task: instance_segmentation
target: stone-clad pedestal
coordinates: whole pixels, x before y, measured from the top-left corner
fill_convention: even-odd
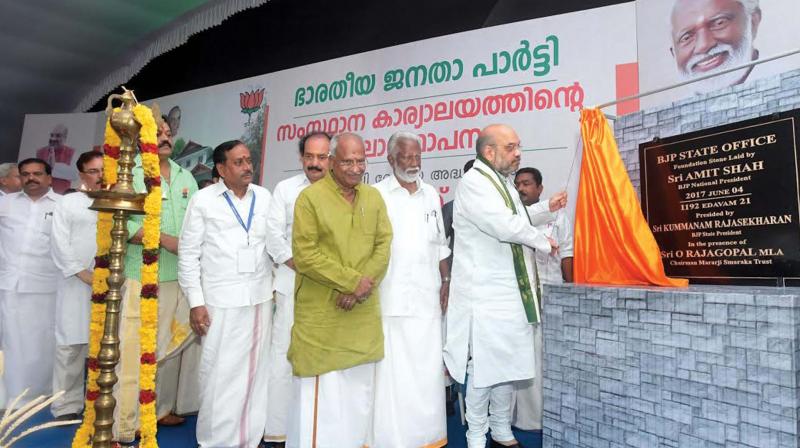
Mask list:
[[[678,289],[582,286],[544,286],[544,447],[646,447],[800,447],[798,424],[800,398],[800,288],[771,288],[700,286]]]

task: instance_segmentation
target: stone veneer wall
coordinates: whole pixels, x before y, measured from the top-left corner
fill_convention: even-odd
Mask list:
[[[547,285],[545,290],[544,319],[544,447],[651,448],[658,447],[798,447],[800,339],[800,289],[693,286],[687,289],[659,289]]]
[[[614,121],[614,130],[620,153],[628,171],[632,182],[638,193],[640,187],[639,164],[639,144],[652,141],[654,137],[664,138],[689,132],[767,115],[778,112],[800,108],[800,68],[775,76],[701,95],[694,96],[668,105],[623,116]]]

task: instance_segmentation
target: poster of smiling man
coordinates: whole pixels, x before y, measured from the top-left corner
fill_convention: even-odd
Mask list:
[[[717,73],[760,59],[765,59],[800,47],[800,30],[793,22],[800,12],[800,3],[796,0],[638,0],[637,5],[637,32],[640,86],[642,92]],[[797,68],[800,64],[800,55],[788,57],[719,75],[642,99],[642,107],[647,108],[674,101],[696,94],[719,90],[729,86],[753,81]]]

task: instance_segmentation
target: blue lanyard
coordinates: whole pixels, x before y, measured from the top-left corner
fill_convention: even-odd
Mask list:
[[[244,224],[244,222],[237,209],[234,205],[226,191],[223,195],[238,221],[241,226],[245,231],[247,235],[247,243],[249,247],[249,230],[251,226],[254,213],[254,207],[256,196],[253,190],[253,197],[252,197],[248,216],[247,225]]]

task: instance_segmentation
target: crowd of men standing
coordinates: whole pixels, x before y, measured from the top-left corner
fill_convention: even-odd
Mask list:
[[[157,411],[160,424],[182,424],[184,414],[198,412],[196,437],[201,447],[255,447],[261,445],[296,447],[439,447],[447,444],[445,389],[449,377],[465,385],[468,447],[485,447],[491,429],[490,446],[519,446],[510,428],[541,429],[542,393],[541,284],[572,281],[572,227],[564,213],[566,194],[561,192],[542,202],[542,174],[534,168],[520,168],[521,143],[514,129],[503,125],[486,126],[477,141],[477,158],[456,189],[455,200],[442,208],[438,191],[422,180],[422,144],[417,134],[399,131],[388,140],[387,158],[393,173],[371,187],[361,182],[367,166],[364,141],[356,134],[309,133],[298,142],[302,172],[278,183],[273,192],[254,184],[253,162],[246,144],[236,140],[219,144],[212,155],[220,180],[199,190],[190,172],[171,161],[172,140],[168,124],[159,122],[158,140],[163,190],[159,276]],[[10,399],[30,387],[30,396],[67,391],[51,408],[57,418],[73,419],[82,411],[96,221],[87,192],[101,187],[102,154],[87,151],[77,161],[81,186],[63,197],[52,192],[50,164],[37,158],[0,166],[0,324],[5,363],[3,383]],[[141,218],[129,220],[117,401],[114,438],[127,443],[136,437],[138,343],[141,242]],[[144,190],[141,162],[137,161],[133,183]]]

